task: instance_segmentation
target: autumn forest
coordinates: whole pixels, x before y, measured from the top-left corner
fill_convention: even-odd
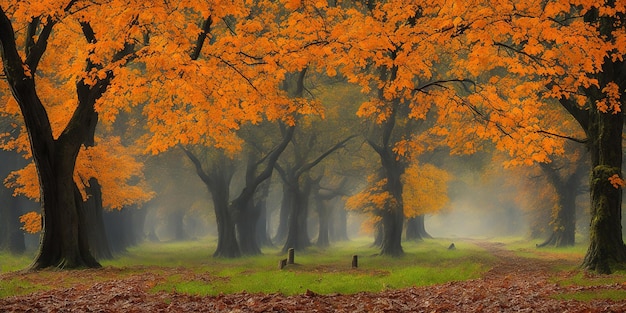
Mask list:
[[[204,1],[68,0],[1,0],[0,5],[0,41],[2,68],[0,79],[0,175],[5,183],[0,192],[0,248],[14,254],[37,251],[28,270],[96,268],[138,243],[216,238],[212,257],[230,259],[260,255],[267,245],[303,252],[313,246],[331,249],[336,242],[366,236],[382,256],[403,257],[405,243],[436,237],[511,236],[540,239],[537,250],[588,243],[580,266],[590,272],[608,274],[626,264],[622,227],[624,93],[626,89],[626,2],[622,0],[469,0],[402,1],[392,0],[208,0]]]

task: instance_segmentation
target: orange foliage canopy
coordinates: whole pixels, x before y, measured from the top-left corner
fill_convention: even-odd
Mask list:
[[[20,216],[20,222],[24,224],[25,225],[21,228],[28,233],[36,233],[40,232],[42,228],[42,224],[41,222],[42,216],[38,213],[34,212],[30,212]]]
[[[451,176],[448,172],[430,164],[420,164],[414,161],[406,170],[402,178],[403,184],[402,200],[403,202],[403,212],[405,217],[410,218],[425,214],[432,214],[437,212],[444,208],[449,200],[447,196],[447,185],[451,178]],[[347,209],[361,212],[370,217],[370,221],[364,226],[367,228],[372,226],[379,218],[380,212],[384,210],[388,210],[396,207],[397,201],[387,189],[387,179],[382,179],[376,180],[376,175],[371,175],[368,179],[368,187],[358,193],[347,198],[346,205]]]

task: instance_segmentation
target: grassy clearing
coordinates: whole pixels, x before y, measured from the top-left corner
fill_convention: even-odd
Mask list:
[[[293,294],[303,293],[308,289],[321,294],[337,293],[348,294],[364,291],[380,291],[385,289],[429,285],[457,280],[464,280],[478,277],[489,268],[492,257],[480,249],[470,244],[462,244],[454,251],[447,251],[447,241],[429,240],[424,242],[404,244],[406,255],[400,258],[376,256],[377,249],[369,247],[369,241],[356,241],[340,244],[326,250],[314,248],[296,254],[295,260],[297,264],[278,271],[278,261],[286,256],[277,249],[267,249],[261,257],[249,257],[233,260],[206,258],[194,270],[195,274],[202,273],[206,274],[201,276],[177,275],[167,277],[166,281],[155,286],[153,290],[175,291],[201,295],[216,295],[221,293],[250,292]],[[351,259],[354,254],[359,255],[359,269],[351,269]]]
[[[129,249],[127,253],[114,260],[102,262],[103,270],[55,271],[51,270],[34,273],[17,273],[12,271],[26,267],[32,260],[2,256],[11,259],[11,266],[3,267],[3,273],[0,277],[0,297],[29,293],[37,291],[109,280],[122,280],[140,276],[148,281],[153,291],[174,291],[202,295],[216,295],[221,293],[252,292],[294,294],[303,293],[308,289],[321,294],[338,293],[348,294],[363,291],[378,291],[413,286],[422,286],[480,277],[493,264],[494,258],[482,249],[470,243],[457,242],[457,250],[447,251],[449,241],[439,240],[404,243],[405,256],[398,258],[377,256],[378,249],[370,247],[370,239],[341,243],[325,250],[314,248],[296,253],[295,264],[282,270],[278,270],[278,261],[286,256],[277,248],[265,249],[262,256],[229,259],[213,258],[211,255],[215,248],[215,240],[199,241],[155,244],[147,243]],[[351,259],[354,254],[359,255],[359,269],[351,269]]]
[[[544,241],[541,239],[537,239],[529,240],[517,237],[517,238],[512,237],[512,238],[500,238],[496,241],[503,243],[505,248],[514,252],[519,256],[527,258],[537,258],[547,260],[562,260],[573,261],[578,260],[582,261],[585,255],[587,249],[588,243],[578,240],[575,246],[563,247],[547,247],[537,248],[537,245]]]
[[[626,300],[626,290],[600,289],[594,289],[592,290],[587,290],[568,293],[564,293],[556,295],[553,298],[560,300],[572,300],[588,302],[596,300],[603,300],[622,301]]]

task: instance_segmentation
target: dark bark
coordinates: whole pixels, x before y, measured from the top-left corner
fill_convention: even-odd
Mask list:
[[[417,241],[425,239],[431,239],[432,237],[425,229],[425,215],[420,215],[415,217],[408,219],[406,225],[406,240],[417,240]]]
[[[288,169],[284,169],[277,164],[276,168],[286,186],[283,190],[287,192],[287,196],[291,202],[288,224],[287,238],[283,250],[285,252],[290,248],[301,250],[311,245],[307,229],[307,222],[309,199],[311,191],[311,178],[305,175],[323,160],[337,150],[345,146],[346,143],[356,136],[351,136],[334,145],[310,162],[306,163],[305,158],[305,152],[296,150],[296,160],[295,165]],[[311,139],[308,147],[312,145]]]
[[[261,255],[261,250],[256,236],[257,234],[257,226],[261,212],[258,209],[252,202],[248,202],[248,207],[240,215],[236,225],[237,227],[238,241],[240,250],[243,255]]]
[[[221,155],[211,166],[208,173],[203,169],[201,161],[189,150],[181,147],[187,156],[195,166],[196,172],[200,178],[205,184],[212,197],[218,232],[218,244],[213,256],[216,257],[235,258],[241,256],[236,234],[235,219],[230,213],[229,206],[230,183],[234,173],[234,169],[225,156]]]
[[[298,179],[293,177],[289,180],[292,182],[288,187],[289,197],[292,201],[291,210],[288,221],[287,239],[283,247],[283,252],[287,252],[291,248],[300,251],[310,246],[311,244],[308,234],[307,220],[310,189],[310,181],[306,177],[303,186],[298,183],[293,183]]]
[[[332,226],[331,219],[331,215],[333,210],[333,206],[331,206],[332,201],[342,196],[347,196],[349,193],[346,186],[348,180],[345,176],[337,186],[329,187],[323,187],[320,183],[323,177],[321,177],[315,181],[314,190],[314,197],[319,219],[319,223],[318,236],[316,245],[320,247],[328,247],[330,244],[330,234]],[[346,224],[344,222],[344,234]]]
[[[576,223],[576,198],[578,193],[582,171],[582,163],[572,166],[576,167],[574,171],[566,177],[562,177],[558,170],[551,164],[540,164],[550,183],[555,187],[558,198],[556,212],[553,212],[553,219],[550,223],[552,228],[552,231],[548,239],[542,243],[537,245],[537,247],[553,246],[557,247],[572,246],[575,244]]]
[[[128,247],[134,246],[142,242],[145,238],[144,229],[145,219],[148,211],[144,208],[138,208],[134,206],[129,207],[125,207],[120,210],[107,211],[103,212],[103,219],[107,237],[111,250],[114,255],[124,253]]]
[[[87,184],[83,184],[88,198],[84,205],[86,212],[88,235],[90,248],[94,257],[99,260],[108,259],[112,259],[113,255],[110,246],[104,225],[103,217],[102,192],[101,187],[97,179],[92,176]],[[87,147],[91,147],[95,146],[95,136],[98,119],[99,118],[97,112],[93,111],[88,127],[88,131],[84,145]]]
[[[89,244],[92,253],[95,258],[99,260],[108,259],[112,259],[113,257],[104,225],[103,216],[102,197],[101,188],[96,178],[89,179],[89,186],[85,187],[88,195],[88,198],[84,205],[85,212],[87,220]]]
[[[315,198],[316,206],[319,218],[319,224],[318,237],[316,242],[316,246],[324,248],[330,246],[329,232],[330,226],[330,209],[328,206],[328,199],[324,199],[317,194]]]
[[[237,198],[232,201],[231,211],[235,213],[240,250],[244,255],[257,255],[262,253],[258,243],[256,229],[261,213],[261,208],[254,203],[254,197],[257,192],[258,187],[264,182],[271,177],[274,168],[278,159],[293,137],[295,127],[289,127],[283,133],[282,141],[265,157],[258,161],[252,154],[249,156],[246,171],[246,184]],[[257,174],[257,167],[267,159],[265,167],[261,172]]]
[[[30,269],[53,267],[63,268],[96,267],[100,266],[90,253],[86,236],[85,217],[82,211],[82,200],[73,179],[75,161],[81,144],[85,141],[86,127],[93,116],[93,103],[104,91],[105,85],[98,83],[94,86],[87,86],[81,81],[77,84],[79,100],[79,104],[65,129],[57,139],[53,138],[51,126],[45,109],[36,93],[35,83],[36,69],[47,44],[47,39],[55,22],[51,20],[43,27],[36,42],[27,42],[28,52],[25,65],[17,51],[11,22],[0,7],[0,38],[5,75],[10,89],[20,108],[29,137],[32,155],[38,174],[41,192],[41,202],[44,228],[39,251]],[[38,21],[34,19],[28,29],[36,29]],[[25,71],[26,66],[30,69],[30,74]]]
[[[108,71],[105,76],[98,79],[92,84],[88,84],[82,79],[76,83],[78,104],[68,124],[55,140],[47,113],[36,92],[35,79],[39,63],[47,47],[49,37],[56,22],[55,17],[48,17],[46,23],[40,23],[40,18],[33,18],[27,27],[26,56],[24,62],[18,53],[12,23],[0,7],[0,42],[2,46],[1,52],[5,75],[13,96],[18,104],[28,133],[33,160],[38,174],[43,221],[43,231],[39,251],[30,269],[37,269],[49,267],[65,268],[96,267],[101,266],[90,252],[86,221],[82,198],[73,179],[75,163],[80,147],[86,141],[91,128],[97,124],[97,115],[94,109],[95,102],[104,94],[113,77],[112,71]],[[80,22],[81,28],[88,42],[95,43],[95,35],[88,22]],[[125,45],[124,49],[113,57],[113,61],[118,61],[132,50],[132,45]],[[87,60],[86,73],[103,67]],[[63,10],[68,11],[76,1],[70,1]]]
[[[587,269],[601,273],[611,273],[611,263],[626,263],[626,247],[622,239],[621,217],[622,190],[610,184],[609,178],[615,175],[622,177],[622,137],[624,121],[623,112],[609,112],[604,113],[593,107],[586,111],[587,115],[579,114],[584,117],[577,120],[583,125],[589,140],[588,146],[590,151],[592,171],[590,177],[591,214],[590,235],[590,243],[582,266]],[[614,60],[607,56],[600,72],[594,75],[598,80],[600,88],[591,87],[584,91],[593,105],[604,96],[601,91],[609,82],[617,83],[620,91],[626,89],[626,63],[618,59]],[[611,41],[618,20],[624,20],[624,14],[618,13],[618,18],[599,18],[598,9],[593,9],[585,14],[585,22],[590,23],[596,26],[600,35]],[[622,97],[620,105],[624,111],[624,102]],[[614,5],[614,1],[609,1],[606,5]]]
[[[382,220],[382,234],[381,255],[400,256],[404,254],[401,243],[404,220],[404,215],[402,193],[402,184],[401,177],[405,169],[404,163],[398,159],[394,152],[390,143],[391,134],[395,125],[395,113],[393,113],[383,125],[382,145],[378,145],[371,141],[369,142],[372,147],[378,154],[380,158],[382,167],[382,175],[387,181],[385,189],[392,197],[380,211]]]
[[[381,250],[380,255],[399,256],[404,255],[404,252],[401,244],[402,230],[402,226],[404,217],[403,213],[399,211],[397,207],[391,207],[382,212],[382,241],[380,246]]]
[[[623,119],[623,114],[602,113],[591,109],[591,131],[596,134],[592,143],[592,173],[590,178],[591,206],[590,243],[583,265],[586,269],[603,273],[611,273],[610,262],[617,262],[621,263],[626,262],[626,248],[623,243],[621,224],[621,200],[622,196],[621,189],[611,185],[609,178],[616,174],[622,177],[621,168],[621,150]]]

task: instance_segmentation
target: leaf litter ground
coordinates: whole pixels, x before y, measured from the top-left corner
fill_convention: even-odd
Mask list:
[[[573,285],[563,286],[556,283],[554,277],[565,279],[575,272],[556,273],[550,268],[572,261],[524,258],[493,243],[478,243],[492,253],[498,260],[493,268],[485,274],[483,278],[459,282],[453,282],[427,287],[416,287],[372,293],[366,292],[349,295],[336,294],[322,295],[309,291],[301,295],[287,296],[279,294],[243,293],[213,296],[197,296],[174,292],[150,292],[151,288],[172,274],[193,276],[194,280],[202,279],[208,281],[215,278],[198,274],[183,268],[167,271],[151,271],[148,267],[122,279],[106,280],[95,278],[106,276],[102,271],[111,271],[112,276],[121,269],[111,268],[71,272],[83,276],[80,283],[73,283],[69,286],[61,280],[56,289],[0,299],[0,311],[5,312],[626,312],[626,301],[616,301],[599,299],[590,301],[561,300],[554,297],[559,294],[613,290],[626,291],[626,283],[586,286]],[[10,273],[1,277],[5,279],[24,274]]]

